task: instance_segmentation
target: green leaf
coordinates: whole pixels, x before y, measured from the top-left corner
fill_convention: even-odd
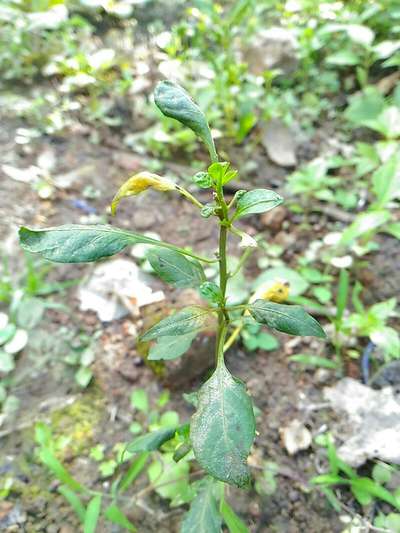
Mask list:
[[[208,172],[197,172],[193,177],[193,182],[201,188],[205,189],[207,188],[211,188],[212,186],[212,179]]]
[[[391,157],[373,173],[372,177],[373,191],[377,198],[378,204],[379,207],[384,208],[388,202],[399,196],[400,182],[400,160],[398,154],[396,153]]]
[[[230,532],[231,533],[250,533],[247,527],[244,523],[236,514],[229,504],[222,498],[220,505],[220,511],[224,520]]]
[[[198,332],[192,332],[184,335],[161,337],[154,346],[151,347],[148,356],[148,360],[172,360],[177,358],[187,352]]]
[[[206,281],[199,287],[199,291],[202,297],[203,297],[210,302],[215,304],[221,302],[223,298],[220,287],[216,283]]]
[[[217,160],[217,156],[210,129],[205,116],[196,103],[192,99],[188,93],[181,87],[173,82],[166,80],[157,84],[154,95],[155,104],[165,116],[175,119],[191,129],[201,138],[207,147],[210,153],[211,159]]]
[[[339,245],[347,246],[353,243],[353,241],[369,232],[375,231],[390,219],[390,212],[385,210],[380,210],[378,211],[371,211],[359,214],[355,219],[350,226],[347,227],[343,233]]]
[[[10,323],[8,325],[3,328],[0,332],[0,346],[8,342],[15,334],[17,329],[15,325],[16,324]]]
[[[181,528],[181,533],[221,533],[221,518],[218,512],[217,503],[213,493],[214,484],[209,480],[201,489],[195,498],[192,502],[189,510],[184,517]]]
[[[323,357],[313,355],[303,354],[299,354],[289,357],[290,361],[296,362],[306,366],[326,368],[329,369],[338,369],[338,363]]]
[[[147,462],[149,455],[147,452],[143,452],[132,461],[127,471],[122,478],[119,485],[119,489],[122,493],[129,488],[129,487],[136,479],[143,470]]]
[[[190,436],[195,456],[200,465],[212,476],[222,481],[242,487],[248,484],[250,477],[246,461],[255,435],[255,422],[251,400],[247,394],[243,383],[232,376],[222,363],[217,368],[209,380],[204,383],[199,392],[197,410],[192,419]]]
[[[64,497],[68,502],[79,518],[83,524],[85,517],[85,509],[80,499],[76,493],[72,490],[67,487],[68,486],[63,485],[58,488],[58,490]]]
[[[238,171],[233,169],[229,169],[231,163],[227,162],[217,162],[212,164],[208,168],[208,173],[211,177],[214,184],[219,187],[224,185],[236,177]]]
[[[176,427],[172,428],[165,428],[148,433],[137,438],[129,444],[126,448],[128,452],[133,453],[150,451],[154,451],[159,449],[163,444],[173,438],[177,429]]]
[[[92,371],[88,368],[83,366],[81,366],[75,374],[75,379],[78,384],[79,385],[84,388],[86,388],[89,384],[93,376],[93,375]]]
[[[33,253],[38,253],[45,258],[55,262],[70,263],[90,262],[111,256],[123,250],[126,246],[139,243],[177,250],[184,255],[192,256],[192,254],[167,243],[142,235],[107,225],[66,225],[57,227],[38,230],[33,230],[22,226],[19,231],[21,247]]]
[[[329,55],[326,59],[326,63],[337,66],[351,66],[359,64],[361,60],[359,56],[350,50],[343,50],[333,54]]]
[[[205,275],[201,264],[197,261],[188,259],[177,251],[168,249],[162,249],[158,248],[150,251],[147,255],[149,262],[159,277],[164,281],[178,288],[198,287],[205,279]]]
[[[134,390],[133,391],[130,398],[131,405],[136,409],[144,413],[147,413],[149,409],[149,404],[147,392],[144,389],[138,388]]]
[[[83,527],[83,533],[96,533],[96,529],[98,520],[100,515],[102,496],[100,495],[96,495],[90,501],[86,510]]]
[[[105,511],[105,516],[109,521],[122,527],[129,531],[134,532],[138,530],[135,527],[128,519],[125,515],[115,503],[112,503]]]
[[[177,464],[173,459],[173,453],[163,453],[158,455],[156,460],[148,467],[147,472],[151,483],[156,491],[162,498],[166,498],[171,500],[170,507],[175,507],[191,501],[194,495],[193,489],[189,482],[189,477],[190,463],[187,461],[181,461]]]
[[[70,488],[78,491],[82,490],[82,486],[74,479],[61,463],[55,456],[48,448],[42,448],[39,452],[39,456],[40,460],[44,463],[47,468],[53,472],[53,473],[59,480]]]
[[[180,336],[188,333],[200,331],[205,325],[210,311],[204,308],[192,306],[185,308],[162,320],[148,330],[141,338],[142,341],[149,341],[164,336]]]
[[[274,191],[266,189],[255,189],[244,194],[237,200],[237,209],[233,217],[234,220],[253,214],[263,213],[268,211],[279,205],[283,202],[283,198]]]
[[[321,338],[325,338],[326,336],[323,330],[317,321],[312,317],[300,306],[279,304],[259,299],[249,305],[248,309],[254,319],[258,322],[266,325],[273,329],[292,335],[307,336],[313,336]]]
[[[12,355],[4,351],[0,350],[0,372],[3,373],[8,373],[15,369],[15,363]]]
[[[392,494],[386,489],[371,479],[364,477],[359,478],[351,480],[351,488],[368,493],[372,496],[386,502],[390,504],[395,508],[400,509],[400,505],[397,501],[394,495]]]

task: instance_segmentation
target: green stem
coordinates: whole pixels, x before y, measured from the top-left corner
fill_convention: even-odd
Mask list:
[[[219,264],[219,278],[220,288],[222,295],[222,300],[218,308],[218,327],[216,345],[216,362],[217,366],[223,364],[224,360],[224,346],[230,320],[229,315],[226,309],[226,291],[228,278],[226,250],[227,246],[227,235],[228,229],[226,225],[228,218],[228,212],[227,205],[224,198],[222,185],[218,185],[216,190],[217,194],[217,200],[221,210],[220,221],[219,250],[218,258]]]

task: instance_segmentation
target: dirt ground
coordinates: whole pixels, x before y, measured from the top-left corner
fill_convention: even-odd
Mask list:
[[[102,330],[96,351],[95,383],[81,393],[57,356],[48,356],[42,334],[35,352],[24,351],[18,360],[16,393],[21,402],[18,414],[1,428],[0,473],[13,473],[20,482],[20,493],[10,495],[6,502],[0,503],[0,523],[5,531],[68,533],[78,531],[78,524],[72,511],[56,491],[57,485],[34,458],[33,423],[38,420],[57,420],[59,433],[82,429],[86,440],[82,446],[86,450],[96,442],[103,442],[108,448],[131,437],[128,428],[133,419],[128,407],[132,387],[144,387],[152,397],[171,381],[181,390],[173,388],[171,406],[179,412],[183,420],[190,416],[191,408],[182,400],[181,393],[195,390],[206,375],[213,338],[206,339],[198,367],[182,363],[162,380],[145,364],[137,352],[134,338],[128,334],[133,321],[129,317],[102,325],[94,313],[79,311],[75,288],[71,288],[66,295],[72,314],[50,309],[40,326],[46,337],[55,336],[63,326],[90,334]],[[290,457],[282,444],[280,430],[295,418],[303,422],[314,436],[328,427],[335,416],[323,403],[322,388],[336,379],[332,371],[301,371],[287,361],[293,350],[303,351],[311,345],[281,335],[281,348],[272,352],[259,351],[249,354],[236,347],[228,351],[227,364],[232,373],[245,381],[259,412],[257,419],[258,433],[250,461],[256,477],[264,459],[278,464],[277,487],[273,495],[261,497],[252,489],[248,491],[230,489],[229,499],[252,533],[335,533],[343,530],[344,526],[321,493],[310,487],[308,480],[323,468],[324,460],[321,449],[316,446]],[[9,123],[0,133],[3,150],[2,161],[23,168],[34,163],[38,154],[50,149],[57,155],[55,174],[60,175],[77,171],[65,188],[57,188],[52,200],[40,200],[29,185],[0,176],[0,231],[2,239],[13,252],[14,267],[19,268],[23,258],[17,247],[16,232],[19,225],[46,226],[78,222],[85,214],[76,202],[81,196],[83,187],[90,185],[101,194],[87,203],[111,222],[107,209],[114,191],[129,173],[145,166],[145,162],[138,156],[127,152],[116,140],[98,145],[91,144],[85,136],[73,135],[63,139],[42,139],[34,145],[16,147],[13,142],[16,123]],[[194,219],[192,207],[171,196],[167,203],[158,195],[150,192],[135,202],[123,202],[114,224],[140,231],[153,231],[170,242],[183,245],[190,241],[195,249],[203,253],[212,253],[218,237],[207,220]],[[127,499],[124,510],[142,533],[153,532],[164,533],[177,531],[183,509],[171,509],[156,496],[148,494],[145,508],[138,508]],[[285,242],[285,260],[291,263],[313,236],[305,232],[289,237],[293,228],[298,227],[298,220],[287,212],[289,226],[286,236],[280,229],[274,237],[250,218],[244,227],[249,231],[261,230],[272,241]],[[68,466],[75,475],[91,487],[106,488],[109,482],[100,480],[91,463],[75,450],[68,459]],[[87,276],[93,265],[57,265],[50,276],[62,280]],[[283,173],[269,164],[271,170],[252,177],[252,184],[276,187]],[[11,510],[21,516],[20,526],[5,527]],[[110,532],[119,531],[118,527],[102,525],[99,531]],[[143,475],[135,486],[136,491],[147,485]],[[328,220],[323,214],[318,222],[321,229]],[[179,301],[180,295],[170,290],[169,297]],[[168,289],[155,279],[153,287]],[[155,310],[151,307],[146,314],[151,317]],[[249,268],[250,273],[256,268],[254,261]],[[80,406],[79,417],[73,406]],[[196,357],[190,353],[185,358]]]

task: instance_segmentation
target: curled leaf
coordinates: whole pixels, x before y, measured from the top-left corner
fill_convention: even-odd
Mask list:
[[[217,160],[217,156],[214,144],[206,117],[198,106],[191,98],[189,94],[181,87],[173,82],[167,80],[159,83],[156,87],[154,95],[155,103],[162,113],[166,116],[175,119],[191,129],[203,140],[207,147],[213,160]]]
[[[174,183],[167,179],[152,173],[145,171],[134,175],[127,180],[120,188],[114,197],[111,204],[111,209],[112,215],[115,215],[117,207],[121,199],[126,197],[138,195],[150,188],[163,192],[177,189]]]

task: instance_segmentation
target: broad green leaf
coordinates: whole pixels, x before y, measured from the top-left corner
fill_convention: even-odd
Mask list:
[[[86,510],[83,527],[83,533],[96,533],[97,524],[100,514],[101,507],[102,497],[101,495],[96,495],[90,501]]]
[[[217,160],[217,156],[210,129],[205,116],[198,106],[183,88],[171,81],[166,80],[157,84],[154,95],[155,104],[165,116],[175,119],[191,129],[203,140],[209,151],[212,160]]]
[[[205,275],[201,264],[197,261],[188,259],[177,251],[168,249],[162,249],[158,248],[150,251],[147,255],[149,262],[159,277],[164,281],[178,288],[187,288],[191,287],[195,288],[201,285],[205,280]]]
[[[21,247],[33,253],[38,253],[45,258],[55,262],[70,263],[90,262],[111,256],[123,250],[126,246],[141,243],[171,249],[176,249],[185,255],[191,256],[192,254],[167,243],[142,235],[107,225],[66,225],[58,227],[34,230],[22,226],[19,231]]]
[[[148,360],[172,360],[177,358],[187,352],[198,332],[192,332],[184,335],[161,337],[154,346],[151,347],[148,356]]]
[[[283,198],[274,191],[266,189],[255,189],[244,194],[237,200],[237,209],[233,217],[234,220],[253,214],[263,213],[269,211],[283,202]]]
[[[220,504],[220,511],[225,522],[229,529],[230,533],[250,533],[247,527],[244,523],[236,514],[229,504],[223,499]]]
[[[133,453],[152,451],[158,450],[164,443],[173,438],[177,429],[176,427],[172,428],[165,428],[148,433],[144,435],[140,436],[130,443],[126,448],[128,452]]]
[[[336,362],[320,356],[304,354],[299,354],[289,357],[290,361],[296,362],[306,366],[317,367],[332,369],[338,369],[338,363]]]
[[[327,337],[317,321],[306,312],[302,307],[294,305],[279,304],[263,300],[256,300],[254,303],[249,305],[248,309],[255,320],[260,323],[282,332],[293,335],[306,336],[313,336],[323,338]]]
[[[348,246],[355,240],[369,232],[375,231],[390,219],[390,212],[385,210],[379,210],[375,211],[372,211],[359,214],[355,219],[351,225],[347,227],[343,233],[339,245]]]
[[[138,530],[135,527],[128,519],[118,506],[113,502],[105,511],[104,516],[111,522],[120,526],[129,531],[134,532]]]
[[[78,495],[72,490],[66,486],[63,485],[58,488],[58,490],[64,497],[68,502],[79,518],[83,524],[85,517],[85,508],[82,503]]]
[[[39,456],[40,460],[44,463],[47,468],[52,471],[55,476],[63,483],[72,489],[78,491],[82,490],[82,487],[79,482],[74,479],[52,452],[52,451],[47,448],[42,448],[39,452]]]
[[[188,333],[200,331],[205,325],[210,311],[204,308],[192,306],[182,309],[182,310],[167,317],[156,324],[151,328],[141,337],[142,341],[149,341],[164,336],[180,336]]]
[[[198,394],[198,405],[196,413],[192,417],[190,436],[195,456],[200,465],[212,476],[222,481],[242,487],[248,484],[250,477],[246,461],[255,435],[255,422],[251,400],[246,392],[244,384],[232,376],[222,363],[217,368],[209,380],[204,383]]]
[[[149,456],[149,452],[143,452],[132,461],[127,471],[122,478],[119,484],[119,489],[122,493],[129,488],[129,487],[136,479],[143,470],[146,465]]]
[[[197,495],[192,502],[189,510],[184,517],[181,528],[181,533],[221,533],[221,518],[217,506],[217,502],[213,493],[213,483],[208,480],[199,491]]]

